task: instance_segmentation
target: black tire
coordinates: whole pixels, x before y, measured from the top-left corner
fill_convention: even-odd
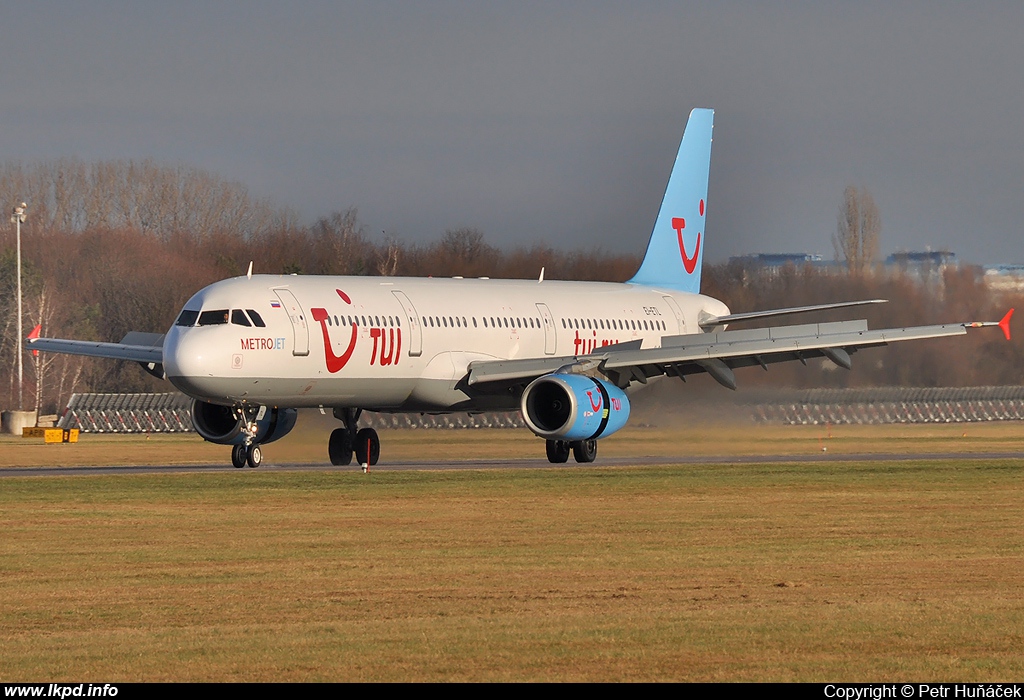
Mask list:
[[[262,450],[258,444],[251,444],[246,451],[246,462],[250,468],[255,468],[259,467],[262,461]]]
[[[247,457],[245,445],[240,444],[232,446],[231,458],[232,466],[235,468],[244,468],[246,465]]]
[[[591,439],[572,443],[572,448],[575,460],[579,463],[590,463],[595,461],[597,454],[597,439]]]
[[[376,465],[379,459],[380,451],[380,445],[379,438],[375,430],[370,428],[365,428],[357,431],[354,449],[357,461],[361,464],[366,464],[370,466]]]
[[[568,442],[560,440],[546,440],[546,450],[547,458],[550,463],[567,463],[570,452],[570,446]]]
[[[352,462],[353,448],[352,441],[348,430],[344,428],[334,429],[329,440],[329,456],[331,464],[335,466],[343,466],[348,465]]]

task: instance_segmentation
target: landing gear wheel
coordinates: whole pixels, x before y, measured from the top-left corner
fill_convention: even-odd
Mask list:
[[[246,465],[247,457],[245,445],[240,444],[232,446],[231,458],[232,466],[235,468],[244,468]]]
[[[377,464],[380,452],[380,444],[378,436],[375,430],[370,428],[365,428],[358,431],[354,447],[356,458],[360,464],[366,464],[372,466]]]
[[[546,450],[547,458],[550,463],[564,463],[568,461],[570,450],[570,445],[567,441],[557,440],[546,440]]]
[[[247,449],[246,462],[250,468],[255,468],[259,467],[262,461],[262,450],[258,444],[252,444]]]
[[[591,439],[572,443],[572,448],[575,460],[579,463],[590,463],[595,461],[597,454],[597,440]]]
[[[349,432],[346,428],[340,428],[334,430],[331,434],[329,441],[329,455],[331,464],[335,466],[345,466],[351,463],[353,451],[352,439]]]

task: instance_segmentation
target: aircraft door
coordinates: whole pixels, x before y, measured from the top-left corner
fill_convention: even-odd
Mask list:
[[[277,288],[273,290],[281,302],[288,315],[292,325],[294,341],[293,346],[293,356],[309,356],[309,336],[305,313],[294,294],[289,289]]]
[[[408,353],[410,357],[417,357],[421,355],[422,351],[422,325],[417,313],[412,303],[404,292],[397,290],[393,290],[392,293],[398,300],[404,309],[408,322],[407,326],[408,334]]]
[[[675,299],[669,296],[662,296],[675,316],[678,324],[678,334],[686,334],[684,317],[681,308]]]
[[[537,303],[536,305],[541,315],[544,326],[545,340],[545,355],[553,355],[556,351],[556,343],[557,339],[553,317],[547,305],[543,303]]]

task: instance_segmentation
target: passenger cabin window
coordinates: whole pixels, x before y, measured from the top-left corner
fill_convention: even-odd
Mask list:
[[[249,327],[252,325],[241,309],[234,309],[231,313],[231,324]]]
[[[199,316],[200,311],[184,309],[179,316],[175,324],[176,325],[189,327],[194,326]]]
[[[229,311],[226,308],[221,310],[216,310],[204,311],[199,314],[198,325],[201,326],[228,324]]]

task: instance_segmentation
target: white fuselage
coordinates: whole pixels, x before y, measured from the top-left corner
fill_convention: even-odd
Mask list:
[[[470,362],[586,355],[606,345],[640,340],[644,348],[659,347],[663,336],[700,332],[700,313],[721,316],[730,313],[724,303],[706,296],[627,284],[582,282],[462,279],[285,276],[257,275],[218,282],[196,293],[184,308],[201,314],[189,325],[174,325],[166,335],[163,351],[165,372],[174,385],[194,398],[221,404],[247,403],[294,407],[328,406],[398,411],[506,410],[518,407],[518,391],[505,387],[469,387],[463,382]]]

